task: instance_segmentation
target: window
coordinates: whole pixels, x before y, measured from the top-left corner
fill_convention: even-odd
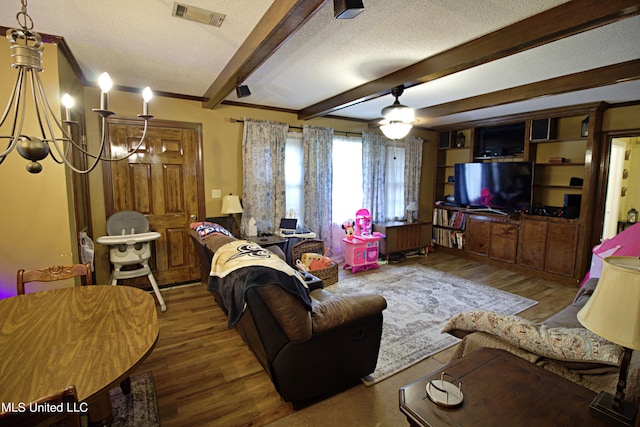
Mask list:
[[[363,198],[362,185],[363,181],[362,170],[362,141],[361,137],[352,137],[335,135],[333,141],[333,151],[332,155],[333,169],[333,178],[332,223],[341,224],[349,219],[353,219],[356,211],[362,208]]]
[[[353,219],[357,210],[363,208],[362,141],[361,137],[335,135],[333,141],[333,151],[332,155],[333,169],[333,178],[332,222],[340,225],[349,219]],[[287,214],[291,213],[302,222],[304,222],[304,167],[302,137],[301,132],[289,132],[287,138],[285,149],[285,172],[286,202]],[[401,219],[405,217],[404,183],[405,149],[401,144],[397,143],[386,148],[385,195],[385,215],[387,219]]]
[[[405,215],[404,186],[405,152],[405,148],[394,144],[386,148],[385,194],[385,217],[389,220],[396,220],[403,219]]]
[[[303,223],[304,217],[304,177],[303,173],[304,169],[302,132],[288,132],[285,148],[285,192],[287,215],[297,218]]]

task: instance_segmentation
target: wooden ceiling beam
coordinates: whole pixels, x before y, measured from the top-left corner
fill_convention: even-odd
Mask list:
[[[402,84],[409,87],[430,81],[520,52],[601,26],[606,25],[639,13],[640,3],[636,0],[612,0],[605,2],[598,0],[573,0],[438,54],[412,65],[305,108],[299,112],[298,119],[305,120],[333,113],[348,106],[373,99],[390,93],[391,88]]]
[[[203,108],[213,109],[223,101],[230,92],[250,75],[265,61],[323,5],[326,0],[276,0],[272,5],[220,74],[204,94]]]
[[[494,92],[454,101],[420,109],[416,109],[416,118],[424,119],[454,114],[527,100],[544,96],[557,95],[582,90],[611,85],[622,82],[640,79],[640,59],[576,73]]]

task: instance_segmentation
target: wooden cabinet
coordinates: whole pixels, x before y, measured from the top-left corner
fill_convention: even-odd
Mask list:
[[[580,227],[578,222],[552,218],[523,218],[520,223],[518,254],[518,263],[522,265],[551,273],[570,277],[574,276],[576,265],[576,251]]]
[[[505,218],[501,216],[477,215],[469,215],[467,220],[466,239],[466,250],[475,254],[486,256],[494,260],[510,263],[515,263],[516,259],[518,236],[518,221]]]
[[[555,207],[562,209],[565,203],[565,195],[581,195],[583,190],[583,182],[587,173],[585,168],[589,142],[588,138],[580,135],[584,115],[548,119],[555,124],[551,127],[555,130],[548,134],[548,138],[530,140],[528,157],[535,165],[533,196],[534,205]],[[571,212],[570,218],[579,217],[579,207],[575,212]]]
[[[469,216],[467,220],[466,237],[466,250],[473,253],[481,255],[488,255],[489,251],[489,245],[491,234],[491,222],[485,220],[485,218],[476,216]]]
[[[439,144],[437,156],[435,187],[435,196],[437,200],[443,200],[445,196],[454,194],[454,172],[456,163],[467,163],[473,161],[476,134],[474,129],[465,129],[463,130],[453,130],[439,133]],[[459,134],[464,135],[464,145],[460,146],[456,143]]]
[[[425,248],[430,245],[429,230],[429,223],[425,222],[414,222],[412,223],[395,221],[385,223],[373,224],[373,231],[386,235],[386,238],[380,240],[379,252],[388,256],[388,254],[420,249]]]
[[[532,206],[518,217],[514,216],[507,220],[488,214],[473,214],[461,208],[468,216],[464,237],[464,250],[453,249],[435,240],[438,247],[446,251],[450,250],[476,260],[566,283],[577,284],[589,269],[591,254],[591,247],[597,243],[602,225],[602,206],[593,206],[599,200],[600,180],[606,170],[604,163],[608,147],[600,142],[604,113],[607,107],[606,103],[593,103],[574,107],[541,111],[525,115],[517,114],[438,128],[438,144],[434,191],[436,201],[448,201],[446,196],[454,194],[455,181],[454,176],[456,163],[528,161],[533,163]],[[524,152],[506,156],[480,154],[485,127],[518,122],[525,121]],[[464,133],[466,141],[464,147],[457,147],[454,142],[458,133]],[[446,226],[437,227],[446,238]]]
[[[547,238],[547,233],[548,223],[544,221],[523,219],[520,223],[520,228],[518,242],[518,263],[538,270],[544,270]]]
[[[511,263],[515,263],[516,259],[518,236],[518,223],[513,223],[491,222],[491,232],[489,248],[489,257],[495,260]]]
[[[574,276],[576,264],[576,251],[579,233],[579,224],[575,223],[560,223],[550,222],[548,225],[546,250],[545,261],[545,271],[566,276]]]

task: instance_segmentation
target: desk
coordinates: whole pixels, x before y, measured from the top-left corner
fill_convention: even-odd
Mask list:
[[[278,246],[286,255],[287,245],[288,240],[277,235],[268,235],[266,236],[242,236],[242,238],[248,241],[259,244],[260,246],[265,247],[273,245]]]
[[[135,287],[98,285],[64,288],[27,294],[0,300],[0,403],[27,403],[54,392],[61,391],[66,385],[76,385],[79,400],[88,402],[91,421],[110,417],[111,409],[109,390],[127,378],[132,369],[142,362],[155,346],[159,332],[158,321],[153,296]]]
[[[288,238],[309,239],[315,239],[318,235],[314,232],[300,233],[296,232],[292,233],[283,233],[279,231],[274,234],[276,235],[285,238],[290,239]]]
[[[447,427],[452,425],[481,427],[486,426],[587,426],[594,427],[609,425],[590,414],[589,406],[596,393],[587,389],[503,350],[483,348],[413,383],[403,387],[399,390],[400,411],[405,414],[411,426]],[[455,376],[461,381],[464,399],[461,406],[456,408],[444,408],[432,403],[426,395],[426,384],[431,380],[439,380],[442,371]]]
[[[286,234],[279,231],[275,233],[274,232],[274,236],[278,236],[287,240],[284,252],[285,252],[286,258],[287,263],[295,267],[295,263],[290,252],[290,248],[297,243],[302,240],[310,239],[314,239],[318,236],[315,232],[301,233],[294,233]]]

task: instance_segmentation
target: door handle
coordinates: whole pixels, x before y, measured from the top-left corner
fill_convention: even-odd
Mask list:
[[[196,221],[197,217],[197,215],[193,214],[192,215],[191,213],[190,218],[192,222]]]

